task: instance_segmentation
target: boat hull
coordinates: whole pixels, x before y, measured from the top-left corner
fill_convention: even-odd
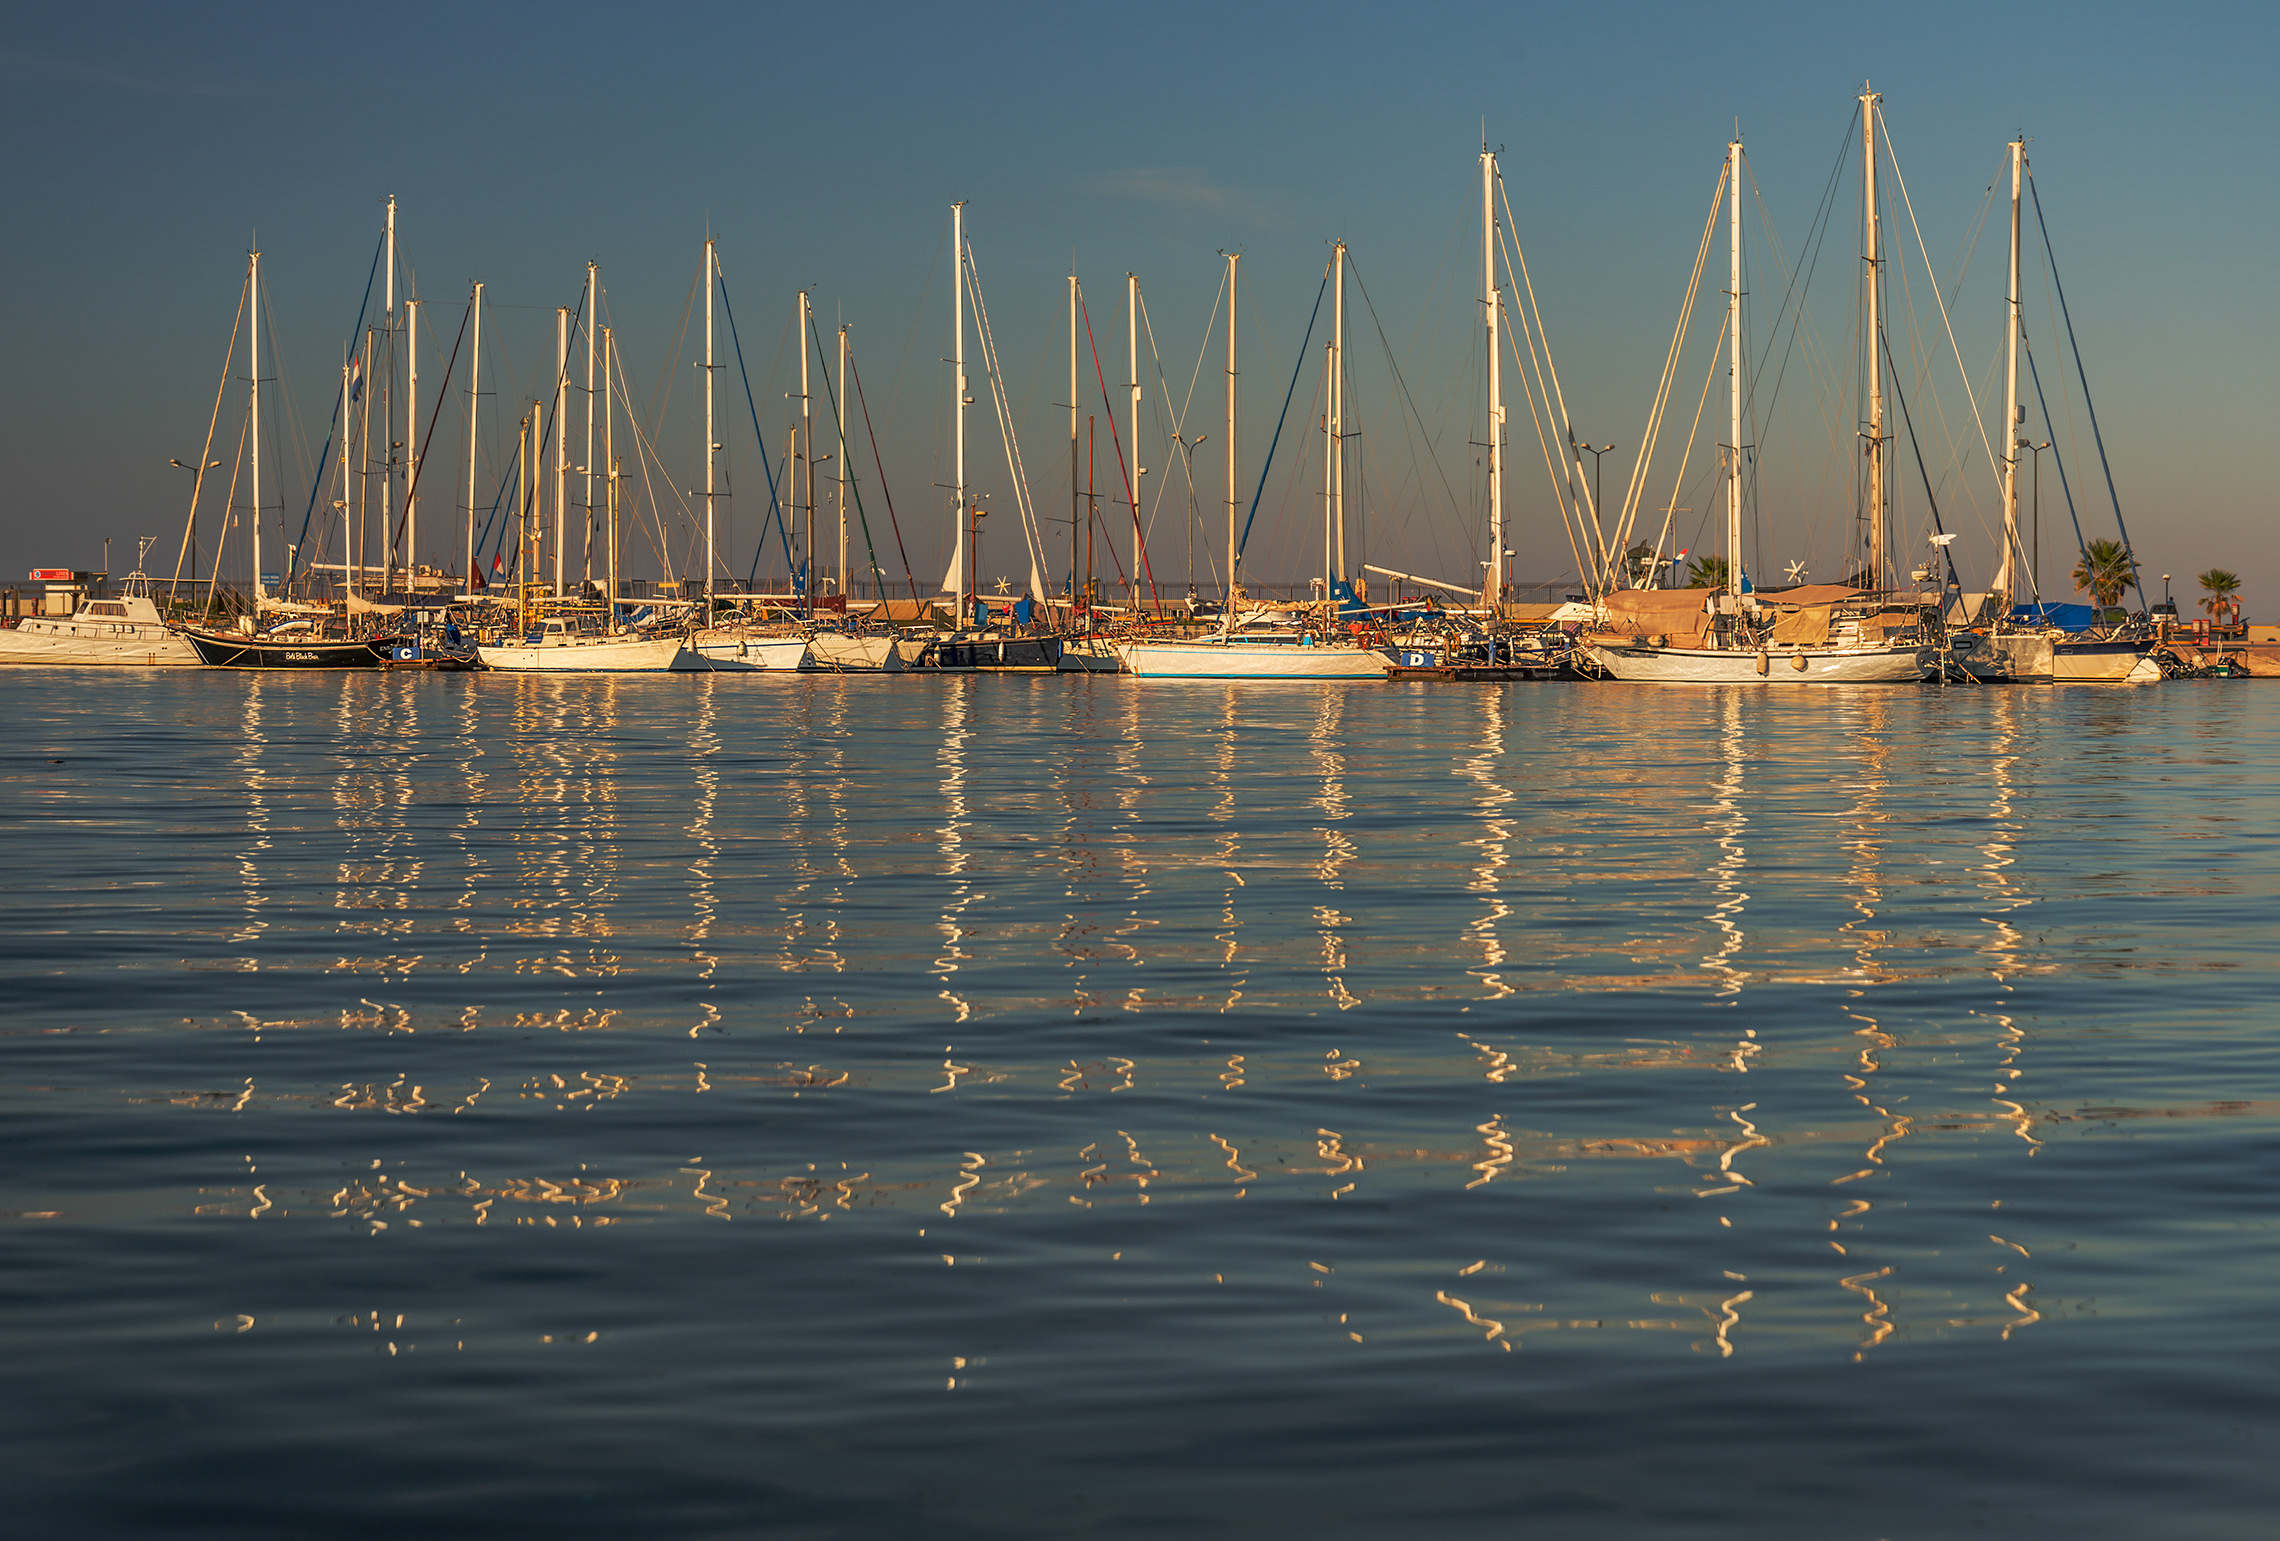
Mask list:
[[[350,639],[283,639],[185,628],[182,633],[205,666],[244,669],[283,670],[322,669],[379,669],[414,639],[395,635]]]
[[[2049,682],[2053,677],[2053,643],[2047,635],[2029,632],[1971,636],[1968,646],[1957,646],[1952,660],[1974,679],[1990,682]]]
[[[922,670],[945,672],[969,672],[1048,673],[1059,672],[1063,640],[1055,636],[1031,637],[980,637],[944,637],[926,652],[915,667]]]
[[[1611,679],[1632,682],[1809,685],[1865,683],[1916,683],[1938,666],[1938,651],[1930,648],[1773,648],[1766,651],[1677,649],[1584,642],[1582,651]]]
[[[1382,680],[1393,661],[1385,652],[1372,648],[1196,639],[1186,640],[1137,641],[1120,644],[1117,650],[1126,673],[1151,678],[1330,680]]]
[[[190,644],[163,624],[148,622],[110,622],[69,619],[31,618],[12,629],[0,630],[0,664],[50,665],[177,666],[197,667],[203,660]]]
[[[2053,649],[2051,680],[2055,683],[2148,683],[2162,678],[2159,665],[2153,661],[2143,643],[2131,641],[2090,641],[2058,644]]]
[[[1064,638],[1058,664],[1059,672],[1118,673],[1124,669],[1115,644],[1110,638],[1086,635]]]
[[[478,646],[477,655],[484,667],[508,672],[548,673],[659,672],[691,667],[681,661],[688,651],[682,638],[678,635],[663,637],[629,636]]]
[[[808,640],[808,658],[815,669],[830,672],[903,672],[907,666],[893,635],[864,636],[833,632],[818,632]]]
[[[798,635],[775,635],[755,636],[723,631],[697,634],[688,657],[676,667],[731,672],[771,671],[776,672],[797,671],[806,666],[809,654],[809,639]]]

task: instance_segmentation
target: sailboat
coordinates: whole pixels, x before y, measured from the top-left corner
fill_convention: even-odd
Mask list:
[[[1721,589],[1617,590],[1600,595],[1598,625],[1579,638],[1580,649],[1596,669],[1615,680],[1682,683],[1855,683],[1920,681],[1940,665],[1939,650],[1926,636],[1937,617],[1912,597],[1885,594],[1882,364],[1871,352],[1868,463],[1870,545],[1867,591],[1827,584],[1765,597],[1751,591],[1743,565],[1742,396],[1746,355],[1742,337],[1741,225],[1743,148],[1738,138],[1730,141],[1721,182],[1728,201],[1728,309],[1729,431],[1723,470],[1726,514],[1726,582]],[[1873,351],[1882,340],[1877,319],[1876,94],[1864,91],[1867,310],[1863,333]]]
[[[260,333],[261,300],[259,251],[249,253],[246,312],[249,325],[248,424],[251,512],[248,522],[253,573],[251,606],[234,631],[186,625],[179,632],[205,666],[272,669],[380,668],[413,638],[390,631],[369,635],[331,635],[320,621],[300,612],[306,609],[269,595],[262,571],[262,475]],[[260,629],[261,616],[282,612],[295,617],[267,630]]]
[[[1237,559],[1236,279],[1238,256],[1227,255],[1229,306],[1226,389],[1227,565],[1229,596],[1216,631],[1193,638],[1138,638],[1116,644],[1125,672],[1151,678],[1378,680],[1393,662],[1382,650],[1351,641],[1337,632],[1344,600],[1353,593],[1340,570],[1344,522],[1343,328],[1346,246],[1336,242],[1332,257],[1336,295],[1332,340],[1327,349],[1326,366],[1323,598],[1317,611],[1294,622],[1288,615],[1261,607],[1238,610]]]
[[[714,291],[721,281],[716,242],[708,237],[704,247],[705,323],[704,391],[706,550],[706,570],[702,619],[689,637],[686,653],[674,667],[722,672],[797,671],[808,661],[808,638],[801,630],[739,618],[721,622],[716,613],[714,534],[713,514],[717,487],[717,457],[720,446],[715,437],[714,398]],[[799,294],[800,316],[801,401],[803,420],[807,420],[809,460],[812,467],[812,425],[808,397],[807,329],[810,317],[809,297],[805,289]],[[812,537],[812,485],[809,512]]]
[[[952,205],[953,311],[953,551],[941,590],[955,619],[954,629],[929,639],[897,638],[897,654],[915,671],[1057,673],[1063,639],[990,607],[979,591],[978,552],[983,520],[988,516],[967,479],[966,412],[969,401],[966,368],[966,300],[971,290],[985,369],[1006,450],[1010,482],[1027,549],[1029,577],[1019,609],[1038,604],[1045,592],[1042,566],[1019,448],[970,249],[963,235],[963,201]]]
[[[2070,633],[2051,624],[2046,605],[2017,605],[2019,557],[2019,451],[2037,448],[2020,434],[2025,412],[2020,397],[2019,362],[2025,331],[2021,292],[2022,244],[2022,194],[2029,173],[2023,137],[2009,142],[2010,208],[2006,306],[2004,444],[1999,460],[2004,551],[1990,599],[1993,626],[1958,639],[1957,663],[1979,679],[2079,683],[2151,683],[2165,677],[2153,654],[2158,641],[2127,629],[2116,635]],[[2035,589],[2039,576],[2029,567],[2028,589]]]
[[[524,673],[657,672],[700,667],[680,631],[656,632],[621,624],[617,617],[619,470],[614,454],[615,383],[620,372],[610,329],[601,328],[605,495],[606,594],[599,612],[559,606],[544,614],[532,603],[530,575],[535,562],[539,472],[545,426],[534,411],[519,426],[517,471],[519,523],[515,632],[477,646],[477,658],[485,668]],[[554,511],[554,595],[563,592],[567,527],[569,310],[557,307],[557,389],[553,420],[555,442]],[[588,264],[589,382],[597,340],[593,323],[598,285],[597,266]],[[590,482],[595,461],[589,421],[586,473]],[[708,576],[711,531],[708,499]]]
[[[114,596],[85,599],[70,617],[25,617],[10,629],[0,630],[0,664],[195,666],[201,661],[196,651],[172,630],[157,610],[142,563],[155,537],[140,537],[136,566]]]

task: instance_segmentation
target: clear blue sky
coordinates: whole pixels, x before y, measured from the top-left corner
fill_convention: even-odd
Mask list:
[[[930,272],[952,199],[964,200],[1040,505],[1064,507],[1062,281],[1074,253],[1113,384],[1121,370],[1123,274],[1137,271],[1175,396],[1196,364],[1226,248],[1245,252],[1245,469],[1254,478],[1331,238],[1348,240],[1376,318],[1353,299],[1371,561],[1457,577],[1471,564],[1473,182],[1480,131],[1505,148],[1507,186],[1579,434],[1607,443],[1610,490],[1637,443],[1724,142],[1737,118],[1778,236],[1795,251],[1809,226],[1864,76],[1878,88],[1934,267],[1949,270],[2014,132],[2026,132],[2128,518],[2148,573],[2241,570],[2252,614],[2280,614],[2266,449],[2280,336],[2255,257],[2279,248],[2273,191],[2275,13],[2266,6],[1219,6],[452,7],[82,6],[17,17],[0,52],[12,210],[0,256],[16,316],[0,416],[11,473],[0,512],[0,570],[99,563],[103,536],[179,535],[187,485],[166,460],[193,457],[209,411],[247,248],[259,239],[304,459],[315,456],[387,194],[395,194],[430,333],[446,351],[472,278],[499,308],[501,391],[540,389],[552,317],[598,260],[628,364],[645,393],[674,378],[659,444],[685,485],[700,476],[682,315],[707,223],[717,232],[765,430],[782,442],[785,329],[799,285],[853,326],[901,524],[923,578],[937,578],[947,539],[947,271]],[[1784,389],[1787,437],[1766,431],[1762,551],[1834,578],[1850,504],[1826,490],[1829,433],[1801,370]],[[1952,362],[1917,405],[1942,504],[1984,573],[1992,477],[1954,446],[1966,410]],[[1301,577],[1315,562],[1310,505],[1279,463],[1248,563],[1257,578]],[[1956,302],[1962,352],[1983,391],[1997,340],[2002,228],[1995,214]],[[1513,455],[1519,577],[1552,577],[1570,565],[1533,451]],[[740,567],[767,511],[740,383],[723,400]],[[1832,233],[1814,300],[1818,344],[1845,352],[1852,225]],[[1207,366],[1189,432],[1212,432],[1199,499],[1217,499],[1218,385]],[[1010,509],[986,398],[974,420],[979,484]],[[2089,534],[2112,526],[2095,462],[2069,464]],[[2045,460],[2045,582],[2071,557]],[[1184,538],[1167,512],[1155,537],[1159,575],[1185,574]],[[1381,323],[1416,405],[1412,422],[1374,339]],[[463,453],[452,413],[433,453]],[[2029,321],[2049,335],[2032,279]]]

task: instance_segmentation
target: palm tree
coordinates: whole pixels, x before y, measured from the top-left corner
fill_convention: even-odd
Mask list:
[[[2099,539],[2087,542],[2072,575],[2075,590],[2089,592],[2095,604],[2102,608],[2117,604],[2133,580],[2134,561],[2128,548],[2117,540]]]
[[[1716,555],[1707,555],[1691,559],[1688,571],[1688,583],[1690,587],[1701,588],[1724,589],[1728,583],[1728,563],[1724,557]]]
[[[2203,610],[2214,616],[2236,604],[2240,580],[2237,574],[2223,569],[2212,568],[2198,575],[2197,582],[2206,593],[2200,603]]]

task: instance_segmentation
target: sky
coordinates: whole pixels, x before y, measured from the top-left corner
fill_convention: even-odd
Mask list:
[[[1993,567],[1996,497],[1964,381],[1998,440],[2004,208],[1986,203],[2011,137],[2024,133],[2114,480],[2110,499],[2039,258],[2030,256],[2026,314],[2057,434],[2083,534],[2112,535],[2117,500],[2151,584],[2218,565],[2242,574],[2250,616],[2280,613],[2268,445],[2280,327],[2252,261],[2280,245],[2268,152],[2280,112],[2261,77],[2280,27],[2266,6],[1208,6],[421,6],[389,9],[89,4],[18,17],[0,51],[0,118],[15,156],[0,261],[17,308],[0,414],[10,475],[0,506],[0,581],[35,565],[127,568],[134,535],[159,535],[154,567],[170,571],[190,499],[185,473],[208,429],[249,249],[259,244],[276,335],[265,343],[265,426],[287,486],[265,489],[265,530],[298,533],[389,195],[424,324],[422,387],[431,404],[475,279],[488,297],[477,502],[489,511],[523,402],[551,391],[553,309],[576,304],[591,259],[654,455],[651,482],[702,483],[693,285],[706,232],[716,235],[745,367],[718,373],[724,568],[746,572],[770,512],[753,420],[780,456],[797,381],[788,344],[797,291],[811,289],[826,352],[847,323],[879,447],[853,446],[881,567],[902,581],[879,472],[911,567],[931,590],[950,543],[948,205],[961,199],[1033,496],[1046,518],[1067,518],[1065,276],[1080,273],[1104,375],[1122,411],[1125,274],[1138,274],[1149,330],[1140,454],[1156,578],[1176,591],[1193,560],[1207,589],[1222,516],[1218,292],[1226,250],[1242,253],[1242,503],[1260,503],[1244,569],[1256,582],[1298,582],[1320,565],[1319,362],[1292,374],[1332,241],[1349,245],[1350,512],[1355,558],[1458,582],[1479,568],[1478,157],[1483,136],[1501,150],[1505,192],[1576,436],[1603,445],[1610,501],[1630,476],[1727,140],[1739,126],[1752,173],[1748,336],[1768,364],[1751,405],[1759,490],[1745,555],[1764,582],[1794,561],[1813,579],[1840,577],[1850,539],[1858,164],[1830,191],[1864,80],[1874,83],[1913,213],[1911,310],[1893,323],[1918,439],[1899,444],[1903,547],[1914,552],[1935,500],[1972,587]],[[1703,549],[1715,398],[1677,491],[1674,471],[1719,324],[1710,298],[1685,356],[1645,501],[1680,506],[1669,545]],[[1513,576],[1558,585],[1574,567],[1523,400],[1512,394]],[[971,363],[973,483],[991,501],[984,576],[1014,572],[1010,478],[982,370]],[[430,441],[420,557],[459,550],[466,430],[459,396]],[[2074,538],[2052,457],[2043,458],[2043,588],[2064,594]],[[1831,214],[1793,334],[1774,324],[1827,196]],[[1186,482],[1165,437],[1184,402],[1204,532],[1191,558]],[[1959,370],[1915,251],[1918,233],[1949,299]],[[1099,388],[1088,383],[1104,487],[1120,487]],[[215,459],[232,456],[243,384],[225,394]],[[1292,402],[1271,475],[1260,471],[1286,390]],[[1058,582],[1070,530],[1045,526]],[[665,557],[691,559],[677,510]]]

